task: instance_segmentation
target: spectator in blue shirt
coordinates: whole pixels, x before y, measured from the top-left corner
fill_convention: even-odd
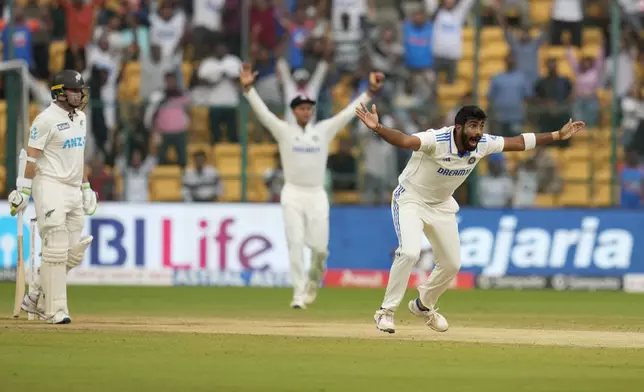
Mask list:
[[[11,38],[14,46],[13,59],[20,59],[26,62],[30,70],[34,68],[34,63],[32,49],[32,32],[27,24],[24,12],[22,8],[15,8],[14,13],[14,19],[15,21],[13,34]],[[3,54],[3,58],[5,61],[10,60],[9,53],[9,42],[8,26],[6,26],[2,32]]]
[[[640,208],[642,196],[644,193],[644,180],[642,172],[638,166],[639,164],[639,158],[636,152],[630,151],[626,154],[625,165],[620,175],[621,195],[620,201],[623,208],[632,208],[630,209]]]
[[[432,37],[432,23],[426,20],[425,14],[423,10],[418,10],[413,15],[410,21],[406,21],[403,26],[404,54],[405,66],[411,70],[417,71],[428,70],[432,68],[433,64],[433,56],[431,47]]]
[[[501,135],[505,137],[515,136],[521,134],[525,118],[524,111],[524,100],[529,96],[529,89],[524,74],[517,69],[515,60],[512,55],[508,55],[506,59],[506,71],[498,74],[492,78],[488,92],[488,103]]]

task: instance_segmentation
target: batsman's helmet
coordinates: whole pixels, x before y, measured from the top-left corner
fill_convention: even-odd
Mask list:
[[[81,74],[77,71],[67,69],[69,70],[64,70],[54,75],[52,79],[51,88],[51,95],[53,99],[58,100],[59,97],[64,97],[67,102],[68,100],[67,94],[66,90],[75,90],[81,93],[81,103],[75,107],[83,106],[87,103],[88,95],[88,89]]]

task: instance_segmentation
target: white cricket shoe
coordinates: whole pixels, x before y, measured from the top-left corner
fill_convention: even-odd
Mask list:
[[[61,311],[62,312],[57,312],[54,316],[48,319],[47,318],[47,323],[52,324],[70,324],[71,322],[71,317],[67,314]]]
[[[44,308],[38,307],[38,303],[40,295],[40,292],[36,291],[32,291],[34,292],[27,293],[24,297],[21,305],[21,309],[28,313],[38,315],[40,319],[44,319],[45,315]]]
[[[313,304],[317,296],[318,287],[317,283],[312,281],[308,281],[305,287],[304,301],[303,301],[305,305],[309,305]]]
[[[295,299],[291,302],[290,307],[293,309],[306,309],[306,305],[305,304],[302,300],[296,299]]]
[[[448,327],[448,323],[446,319],[442,315],[437,312],[438,309],[431,307],[427,310],[421,310],[417,302],[419,298],[409,301],[408,307],[409,311],[414,315],[418,317],[424,318],[426,325],[435,331],[439,332],[443,332],[447,331]]]
[[[392,334],[395,333],[394,312],[390,310],[386,309],[381,309],[376,311],[374,315],[374,320],[376,324],[378,330]]]

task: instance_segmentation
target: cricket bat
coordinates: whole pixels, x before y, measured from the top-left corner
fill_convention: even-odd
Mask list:
[[[13,318],[19,318],[21,311],[21,305],[25,292],[25,270],[23,250],[23,212],[18,212],[17,217],[17,254],[16,277],[16,286],[14,303]]]

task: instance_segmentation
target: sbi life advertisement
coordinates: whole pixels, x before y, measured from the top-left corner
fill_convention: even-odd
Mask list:
[[[281,208],[275,204],[139,204],[101,203],[96,214],[86,219],[85,234],[95,237],[81,265],[68,275],[70,284],[177,285],[290,287],[288,254]],[[458,214],[462,269],[454,284],[454,288],[493,288],[622,289],[630,291],[644,291],[644,262],[641,257],[644,246],[644,211],[568,209],[554,210],[487,210],[462,208]],[[389,207],[340,206],[331,208],[328,270],[323,283],[328,286],[367,287],[385,287],[397,242]],[[12,280],[17,259],[17,220],[6,213],[0,217],[0,280]],[[410,287],[429,277],[435,261],[430,244],[425,239],[421,257],[412,274]],[[40,238],[36,234],[31,245],[28,220],[34,216],[32,207],[24,215],[24,254],[27,261],[33,248],[35,263],[39,264]]]

